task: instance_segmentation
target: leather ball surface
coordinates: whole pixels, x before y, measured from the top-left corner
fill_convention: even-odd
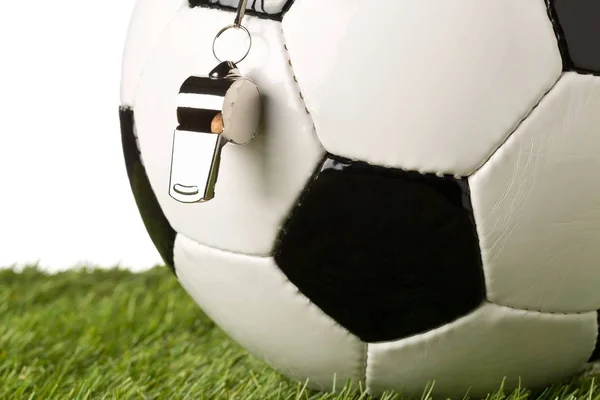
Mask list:
[[[598,310],[600,306],[600,59],[600,3],[596,0],[379,0],[249,0],[245,22],[254,43],[247,58],[238,64],[240,72],[259,86],[263,99],[262,126],[255,140],[245,146],[225,145],[214,199],[206,203],[181,204],[168,195],[173,132],[177,127],[177,98],[181,84],[190,76],[208,74],[218,63],[211,50],[216,32],[233,22],[238,0],[138,0],[131,22],[123,60],[120,114],[124,155],[132,190],[151,239],[192,298],[230,337],[282,373],[320,390],[331,390],[334,382],[359,381],[373,394],[395,389],[418,396],[427,384],[435,380],[434,396],[484,395],[500,386],[538,388],[577,373],[588,362],[600,358]]]

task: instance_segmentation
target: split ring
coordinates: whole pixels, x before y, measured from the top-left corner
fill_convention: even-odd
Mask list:
[[[248,48],[244,55],[237,61],[234,61],[234,64],[238,64],[246,58],[249,53],[252,46],[252,37],[250,33],[246,27],[242,25],[232,24],[223,28],[218,32],[213,41],[213,53],[215,57],[219,62],[224,62],[217,56],[215,47],[217,39],[225,32],[231,29],[240,29],[244,31],[248,37],[249,41]],[[229,61],[231,60],[226,60]]]

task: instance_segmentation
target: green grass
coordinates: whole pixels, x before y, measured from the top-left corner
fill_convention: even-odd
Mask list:
[[[166,269],[157,268],[142,274],[134,274],[121,270],[89,270],[71,271],[49,276],[33,268],[29,268],[20,273],[0,270],[0,399],[245,399],[269,400],[274,399],[370,399],[353,388],[341,388],[336,393],[322,394],[305,390],[301,384],[288,381],[248,354],[234,343],[201,312],[180,287],[177,281]],[[489,400],[562,399],[600,400],[600,392],[595,383],[598,379],[590,375],[533,394],[524,389],[509,393],[497,392]],[[381,397],[385,400],[399,399],[400,395],[391,393]]]

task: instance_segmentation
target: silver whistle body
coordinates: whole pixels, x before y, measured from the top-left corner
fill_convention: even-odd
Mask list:
[[[235,64],[228,62],[223,62],[206,77],[191,76],[184,82],[179,91],[177,112],[178,124],[173,137],[169,186],[169,193],[172,198],[183,203],[195,203],[208,201],[214,198],[223,147],[228,143],[242,145],[251,141],[258,131],[260,120],[260,93],[257,86],[251,81],[241,76]]]

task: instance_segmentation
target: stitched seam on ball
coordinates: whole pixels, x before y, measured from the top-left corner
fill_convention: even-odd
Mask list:
[[[559,22],[558,16],[554,7],[554,0],[545,0],[546,7],[548,16],[552,27],[559,51],[561,55],[563,66],[563,70],[571,69],[573,65],[567,44],[565,35],[561,25]]]
[[[273,244],[272,253],[274,257],[276,256],[282,241],[286,234],[285,230],[288,223],[292,218],[294,211],[298,209],[310,191],[314,181],[318,176],[322,165],[327,159],[327,153],[324,148],[323,150],[325,154],[321,161],[317,165],[315,169],[307,180],[303,190],[296,199],[296,200],[283,223],[279,228],[279,232]],[[298,81],[291,61],[291,57],[285,40],[285,36],[282,26],[280,30],[284,49],[287,56],[288,64],[292,77],[296,85],[298,95],[301,100],[312,127],[312,133],[322,147],[322,145],[318,137],[315,124],[311,114],[307,106]]]
[[[596,313],[598,310],[571,312],[558,312],[546,311],[537,309],[525,308],[521,308],[508,305],[496,302],[486,299],[488,303],[498,306],[519,311],[532,312],[540,314],[553,315],[560,315],[569,316],[582,315],[592,313]]]
[[[296,85],[300,99],[301,99],[305,109],[306,114],[309,116],[312,125],[313,131],[316,135],[316,127],[314,121],[310,112],[307,107],[306,102],[298,81],[292,64],[291,57],[290,53],[285,40],[285,36],[282,27],[281,32],[283,44],[284,49],[287,56],[288,62],[289,67],[292,74],[292,77]]]
[[[255,0],[249,9],[247,7],[245,14],[257,17],[263,19],[278,21],[282,21],[285,15],[294,3],[296,0],[288,0],[282,9],[282,10],[276,13],[268,13],[264,11],[264,1],[259,2],[263,11],[259,11],[256,6],[258,2]],[[224,5],[218,2],[212,2],[205,0],[188,0],[188,4],[190,8],[199,8],[214,9],[232,13],[237,11],[237,7]]]
[[[181,237],[182,238],[200,247],[202,247],[222,253],[253,258],[263,259],[268,258],[273,261],[272,265],[269,265],[269,268],[274,268],[285,284],[287,284],[297,297],[307,304],[308,307],[314,309],[319,314],[332,326],[339,328],[344,335],[352,337],[357,343],[361,343],[360,339],[354,335],[344,327],[328,315],[319,307],[311,301],[308,297],[304,295],[294,283],[290,281],[283,271],[281,270],[272,256],[264,257],[256,256],[240,253],[235,253],[225,250],[218,249],[198,242],[183,233],[178,233],[176,237],[174,248],[174,264],[176,264],[175,257],[176,259],[176,253],[175,249]]]
[[[331,159],[335,159],[344,163],[353,163],[355,162],[365,164],[371,167],[378,168],[384,168],[393,170],[402,171],[408,173],[416,173],[420,174],[424,176],[430,176],[434,175],[440,178],[453,178],[458,180],[462,180],[468,177],[457,174],[451,174],[440,172],[429,172],[425,170],[413,170],[392,165],[388,164],[378,164],[363,160],[359,159],[356,159],[340,156],[334,153],[326,152],[326,156]]]
[[[318,137],[315,123],[309,110],[306,104],[306,101],[303,94],[295,73],[291,59],[291,54],[290,56],[289,50],[285,41],[285,35],[282,27],[281,31],[282,37],[284,44],[284,48],[287,55],[289,67],[298,90],[299,95],[304,105],[306,113],[309,115],[313,128],[314,133]],[[397,169],[407,172],[416,172],[421,174],[425,176],[434,174],[438,177],[453,177],[456,179],[462,179],[468,175],[454,174],[450,174],[438,171],[415,170],[411,170],[406,168],[396,167],[391,165],[383,164],[373,164],[365,161],[359,160],[365,162],[370,165],[381,167]],[[327,154],[335,155],[334,154],[327,152]],[[354,161],[360,161],[358,160],[351,160]]]
[[[500,144],[496,146],[489,156],[485,159],[483,163],[474,170],[469,176],[473,176],[486,166],[496,154],[500,150],[501,150],[519,129],[522,125],[537,109],[544,100],[553,90],[565,75],[564,71],[553,84],[547,89],[533,106],[527,112],[522,119],[520,119],[510,133],[504,137]]]
[[[317,165],[315,169],[306,183],[304,189],[300,194],[296,200],[282,225],[280,227],[279,232],[275,241],[272,252],[274,258],[277,258],[281,245],[287,234],[286,229],[290,221],[294,218],[297,211],[302,205],[310,192],[314,183],[318,177],[321,170],[328,157],[328,152]]]
[[[200,246],[204,247],[208,249],[228,254],[239,256],[244,256],[263,259],[268,258],[272,258],[271,252],[268,254],[259,254],[247,253],[239,251],[235,251],[203,243],[191,238],[191,235],[186,234],[187,233],[182,231],[176,233],[183,236],[190,241],[191,241]]]
[[[554,5],[555,0],[545,0],[548,16],[551,23],[562,59],[563,65],[563,71],[568,72],[575,72],[581,75],[587,75],[600,76],[600,72],[579,67],[575,65],[572,59],[566,38],[565,32],[560,22],[556,8]]]
[[[273,263],[275,268],[281,275],[284,281],[288,283],[292,288],[296,295],[296,296],[305,301],[308,307],[314,309],[319,314],[332,326],[338,328],[344,335],[348,336],[353,339],[360,344],[361,340],[347,329],[326,313],[299,290],[299,288],[292,282],[289,279],[277,264],[273,257]],[[362,373],[362,367],[358,374],[358,379],[360,382],[363,378],[359,375]],[[365,358],[361,357],[361,362]]]
[[[360,343],[360,339],[354,335],[344,327],[328,315],[319,307],[314,303],[305,295],[299,290],[297,286],[290,281],[277,265],[274,260],[274,266],[281,275],[285,282],[292,286],[293,290],[297,296],[305,300],[306,304],[314,309],[323,317],[328,321],[330,325],[334,326],[342,330],[344,334],[351,337]]]
[[[180,234],[184,237],[199,246],[207,248],[211,250],[233,255],[251,257],[249,258],[269,259],[273,259],[273,266],[281,276],[282,279],[291,286],[293,291],[310,306],[314,308],[332,324],[340,328],[347,334],[353,337],[358,341],[360,340],[322,310],[300,291],[298,287],[292,282],[288,278],[278,266],[273,256],[258,256],[241,253],[237,253],[220,249],[200,243],[197,241],[184,234]]]
[[[203,246],[209,249],[225,253],[234,255],[252,257],[264,259],[267,258],[272,258],[272,254],[257,254],[247,253],[236,251],[234,251],[202,243],[190,238],[191,237],[184,232],[179,232],[183,235],[190,240],[194,242],[199,245]]]

